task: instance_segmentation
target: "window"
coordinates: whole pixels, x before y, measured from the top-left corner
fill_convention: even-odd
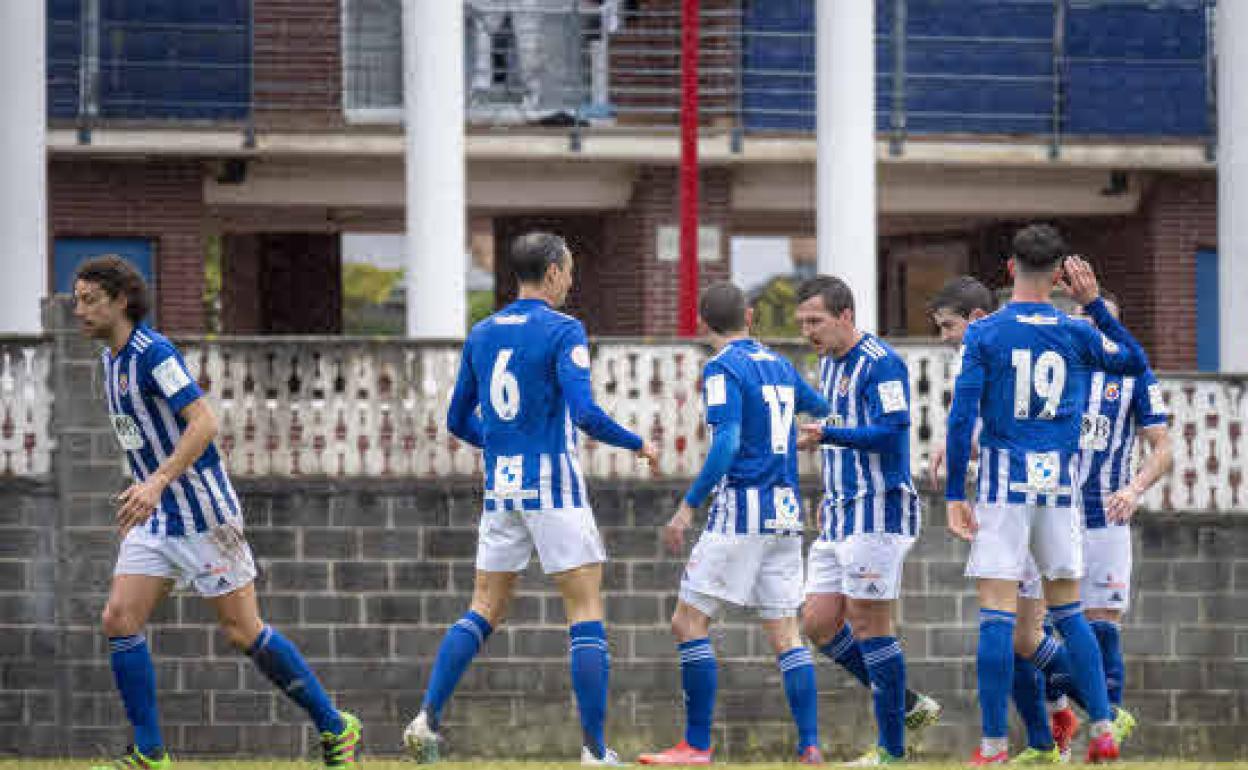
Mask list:
[[[343,0],[344,106],[349,119],[362,121],[375,120],[390,122],[401,120],[403,101],[402,19],[401,0]]]

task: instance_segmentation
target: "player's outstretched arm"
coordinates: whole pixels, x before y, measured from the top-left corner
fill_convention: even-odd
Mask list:
[[[1084,344],[1091,365],[1108,372],[1133,376],[1142,374],[1150,366],[1144,350],[1121,322],[1115,318],[1099,295],[1099,286],[1094,272],[1088,262],[1077,256],[1068,256],[1065,261],[1063,285],[1095,323],[1105,339],[1096,339],[1096,344]],[[1097,335],[1087,335],[1090,340]]]
[[[614,446],[628,449],[650,459],[642,450],[647,449],[657,459],[653,449],[646,446],[641,437],[619,424],[608,415],[594,401],[590,377],[590,360],[588,344],[583,328],[578,323],[566,330],[559,346],[556,370],[558,379],[568,405],[572,422],[581,430],[596,440]]]
[[[1170,471],[1173,464],[1173,450],[1169,427],[1169,414],[1159,385],[1154,374],[1149,370],[1140,377],[1132,399],[1131,417],[1140,427],[1140,433],[1149,451],[1138,472],[1124,487],[1113,494],[1106,503],[1107,518],[1112,522],[1127,522],[1137,508],[1139,499],[1163,476]]]
[[[827,400],[804,379],[799,373],[796,379],[796,408],[797,412],[820,418],[826,417],[830,411],[830,406]]]
[[[826,425],[821,428],[821,442],[871,452],[899,452],[909,438],[910,415],[908,371],[900,359],[886,358],[873,365],[863,391],[870,424],[854,427],[837,427]]]
[[[448,411],[447,420],[448,430],[458,438],[478,448],[483,447],[484,440],[481,420],[477,412],[479,401],[476,378],[472,368],[469,344],[465,343],[461,356],[457,379]]]

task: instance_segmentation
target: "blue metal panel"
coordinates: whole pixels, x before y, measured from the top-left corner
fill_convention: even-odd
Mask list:
[[[80,79],[79,68],[81,53],[81,0],[47,0],[47,109],[50,116],[58,118],[70,118],[78,113]]]
[[[146,239],[128,238],[55,238],[53,245],[54,291],[72,295],[74,276],[77,269],[85,260],[104,255],[118,255],[131,262],[142,275],[150,288],[154,288],[154,250],[152,241]]]
[[[1215,372],[1219,370],[1220,320],[1220,311],[1218,285],[1218,256],[1216,250],[1198,250],[1196,257],[1196,306],[1197,366],[1199,370]]]

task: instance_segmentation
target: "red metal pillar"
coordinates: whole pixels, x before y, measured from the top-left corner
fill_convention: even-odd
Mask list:
[[[681,337],[692,337],[697,335],[697,309],[699,276],[698,253],[698,213],[699,203],[698,162],[699,96],[698,73],[699,37],[699,0],[682,0],[681,94],[680,234],[678,331]]]

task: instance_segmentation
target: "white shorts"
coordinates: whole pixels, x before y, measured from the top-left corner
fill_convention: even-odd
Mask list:
[[[172,579],[178,588],[192,587],[203,597],[214,597],[231,593],[251,583],[257,575],[251,550],[245,539],[241,526],[227,524],[202,532],[190,532],[183,536],[170,536],[152,533],[147,527],[136,527],[129,532],[120,545],[114,575],[141,575]]]
[[[975,506],[975,514],[979,527],[973,542],[965,573],[969,577],[1021,581],[1028,577],[1027,566],[1029,554],[1033,557],[1040,576],[1046,579],[1077,579],[1082,577],[1084,569],[1082,527],[1083,515],[1077,506],[1062,507],[1019,504],[982,503]]]
[[[1020,598],[1035,600],[1044,600],[1043,582],[1034,558],[1029,552],[1027,556],[1022,579],[1020,580],[1019,593]]]
[[[915,540],[913,536],[888,533],[861,533],[847,536],[844,540],[834,542],[819,540],[812,544],[807,559],[807,581],[804,594],[843,594],[853,599],[872,600],[895,600],[899,596],[904,560]]]
[[[1087,570],[1081,584],[1081,600],[1085,608],[1125,611],[1129,604],[1132,567],[1132,542],[1130,528],[1126,526],[1113,525],[1100,528],[1087,529],[1084,533],[1084,547]]]
[[[606,562],[605,548],[590,507],[527,511],[488,511],[483,513],[480,525],[476,565],[478,570],[490,572],[520,572],[526,569],[535,546],[545,574],[555,574],[589,564]]]
[[[714,619],[725,602],[755,610],[762,619],[778,619],[796,616],[802,600],[802,571],[801,538],[793,535],[733,535],[707,531],[702,534],[690,555],[680,586],[679,599]]]

